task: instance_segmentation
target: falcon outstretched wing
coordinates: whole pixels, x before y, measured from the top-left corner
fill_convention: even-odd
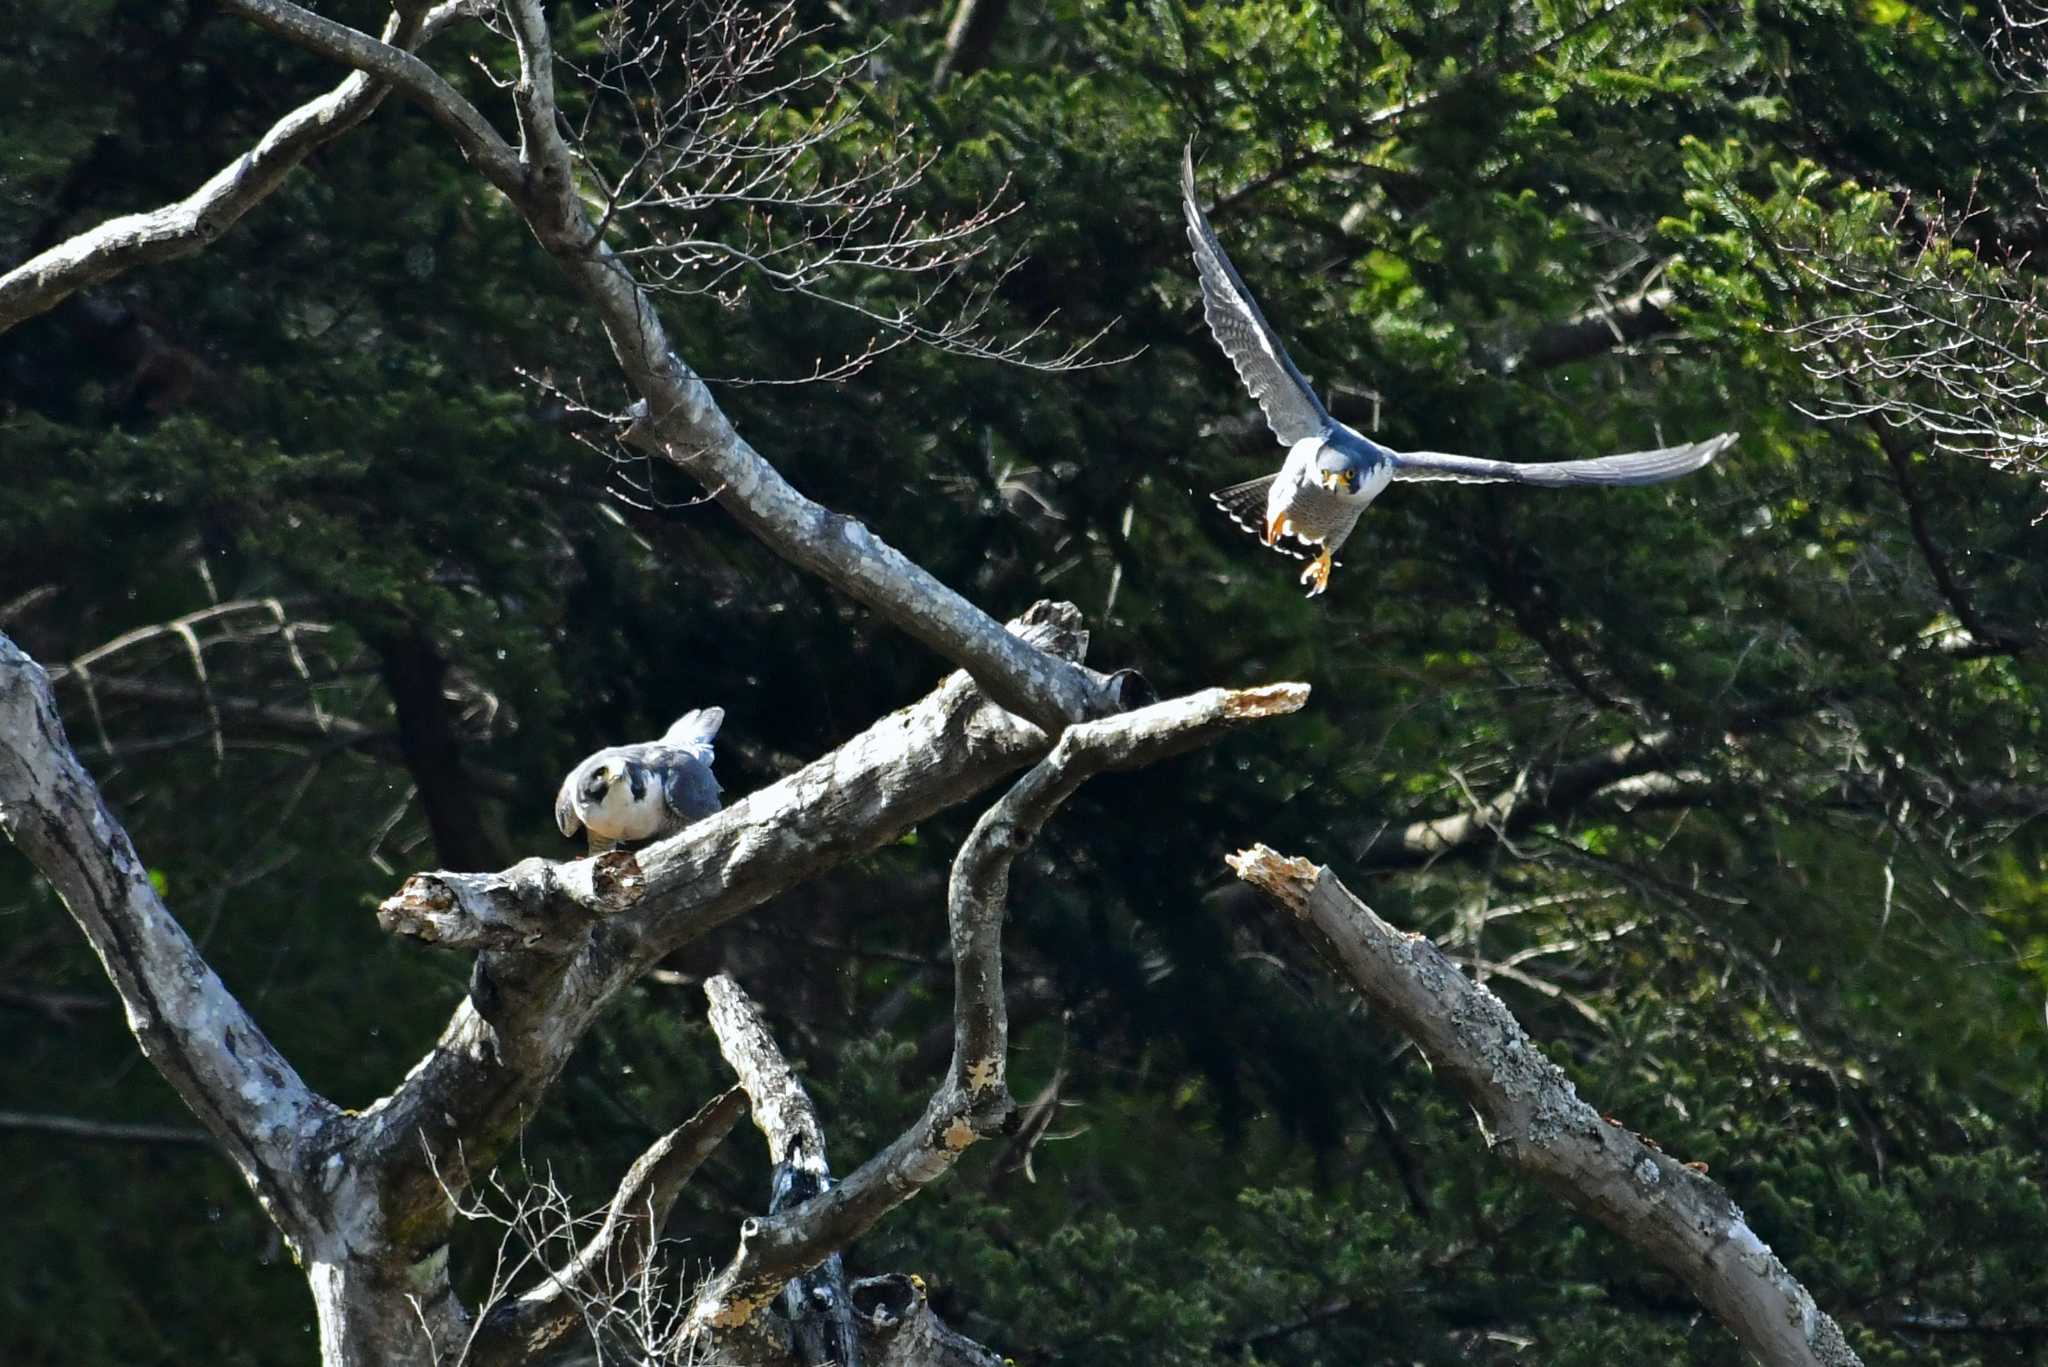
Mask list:
[[[1205,318],[1215,339],[1233,363],[1247,391],[1259,404],[1269,424],[1282,446],[1323,433],[1330,425],[1329,415],[1287,353],[1228,258],[1196,199],[1191,142],[1184,152],[1183,175],[1184,209],[1203,294]]]
[[[1672,447],[1596,458],[1533,464],[1509,462],[1435,452],[1398,452],[1393,455],[1393,478],[1402,481],[1443,480],[1471,483],[1509,482],[1544,487],[1648,485],[1668,481],[1704,467],[1737,439],[1737,433],[1725,433],[1703,441]]]

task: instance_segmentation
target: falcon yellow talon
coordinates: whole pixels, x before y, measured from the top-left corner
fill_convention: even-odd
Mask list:
[[[1308,596],[1315,597],[1327,591],[1328,580],[1333,566],[1333,551],[1325,547],[1320,555],[1308,564],[1300,578],[1300,582],[1312,585]]]

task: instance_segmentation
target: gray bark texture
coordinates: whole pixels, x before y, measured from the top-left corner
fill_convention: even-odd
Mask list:
[[[710,1024],[750,1103],[755,1122],[766,1141],[774,1166],[769,1215],[782,1214],[829,1190],[831,1179],[823,1128],[811,1100],[775,1044],[759,1008],[729,976],[718,975],[706,982]],[[807,1367],[859,1367],[861,1356],[843,1261],[836,1251],[811,1268],[794,1271],[781,1287],[781,1300],[796,1358]],[[751,1221],[742,1230],[743,1242],[758,1225]]]
[[[950,1170],[968,1146],[1000,1132],[1015,1109],[1006,1083],[1007,1035],[999,930],[1006,911],[1009,869],[1061,803],[1097,772],[1151,763],[1212,740],[1226,730],[1300,709],[1309,694],[1305,684],[1283,684],[1248,690],[1214,689],[1067,730],[1048,754],[978,821],[955,860],[947,899],[955,975],[955,1047],[950,1065],[922,1114],[900,1136],[840,1183],[821,1190],[803,1205],[744,1226],[738,1255],[699,1292],[694,1318],[713,1337],[746,1327],[790,1278],[808,1270]],[[736,1006],[729,1006],[721,1036],[751,1096],[773,1069],[757,1062],[773,1049],[764,1029],[747,1029]],[[802,1092],[763,1090],[757,1101],[777,1096],[777,1117],[760,1120],[778,1165],[790,1152],[815,1142],[822,1168],[822,1142],[804,1139]]]
[[[0,635],[0,826],[58,892],[103,962],[137,1039],[278,1225],[309,1276],[326,1364],[369,1367],[526,1362],[558,1343],[615,1280],[644,1272],[676,1194],[750,1104],[779,1169],[764,1215],[742,1222],[735,1252],[690,1304],[684,1337],[732,1361],[918,1367],[1001,1360],[937,1322],[917,1278],[880,1276],[849,1284],[833,1266],[841,1250],[1011,1120],[1001,939],[1011,866],[1062,803],[1096,772],[1154,762],[1305,703],[1304,685],[1202,692],[1143,707],[1143,680],[1089,670],[1077,611],[1045,603],[1006,628],[864,527],[804,496],[735,430],[698,373],[673,351],[650,294],[587,205],[554,91],[556,62],[539,0],[504,0],[497,8],[520,68],[510,90],[517,137],[509,139],[412,50],[469,8],[400,2],[379,39],[284,0],[220,0],[221,8],[353,70],[334,90],[285,117],[254,149],[177,206],[103,225],[0,277],[0,330],[127,268],[201,248],[273,190],[306,153],[367,116],[388,90],[417,103],[523,219],[607,337],[636,404],[617,437],[689,473],[758,538],[958,668],[935,689],[792,775],[647,848],[561,864],[529,858],[504,871],[415,874],[377,912],[389,932],[476,956],[471,990],[429,1052],[390,1093],[355,1115],[310,1090],[212,970],[151,886],[143,864],[66,740],[44,671]],[[488,1305],[470,1307],[454,1292],[448,1249],[462,1199],[519,1134],[609,1000],[673,950],[1020,772],[958,851],[945,901],[956,980],[952,1054],[926,1105],[897,1138],[835,1182],[825,1162],[824,1129],[758,1013],[733,984],[712,984],[713,1019],[740,1083],[656,1140],[621,1180],[598,1231],[568,1261]],[[1434,953],[1387,930],[1324,874],[1254,851],[1240,870],[1302,914],[1361,990],[1381,1001],[1474,1098],[1500,1151],[1674,1267],[1765,1361],[1853,1363],[1837,1332],[1716,1188],[1598,1119],[1489,996]],[[1400,857],[1426,860],[1526,818],[1514,806],[1396,834]],[[1657,771],[1651,741],[1595,760],[1584,781],[1597,785]],[[782,1299],[790,1319],[760,1312]]]
[[[1680,1278],[1759,1362],[1775,1367],[1849,1367],[1860,1362],[1837,1326],[1746,1222],[1741,1211],[1720,1186],[1599,1113],[1578,1096],[1570,1079],[1543,1054],[1496,995],[1470,980],[1425,937],[1403,933],[1377,916],[1326,869],[1255,846],[1228,859],[1233,870],[1292,916],[1316,950],[1359,995],[1422,1050],[1436,1076],[1449,1082],[1474,1109],[1491,1151],[1618,1235],[1628,1244]]]
[[[923,1117],[840,1185],[830,1185],[821,1130],[763,1029],[734,1062],[789,1178],[763,1218],[743,1222],[738,1255],[697,1299],[691,1322],[720,1354],[770,1365],[851,1358],[903,1364],[991,1361],[986,1352],[939,1324],[910,1284],[875,1280],[867,1303],[827,1266],[844,1246],[939,1175],[1009,1114],[999,948],[1009,865],[1060,803],[1094,772],[1156,761],[1305,702],[1303,685],[1208,691],[1065,729],[1057,738],[995,705],[964,672],[796,774],[649,848],[559,864],[531,858],[504,872],[416,874],[378,912],[393,933],[478,954],[472,989],[432,1049],[393,1092],[354,1116],[309,1089],[195,950],[69,745],[44,670],[0,635],[0,826],[52,884],[99,953],[145,1054],[170,1080],[276,1222],[309,1275],[326,1364],[524,1363],[573,1330],[605,1285],[637,1274],[678,1191],[738,1117],[739,1093],[727,1093],[655,1143],[624,1177],[598,1233],[571,1259],[505,1300],[471,1308],[453,1291],[447,1249],[460,1200],[527,1122],[603,1005],[667,953],[787,889],[876,847],[1022,767],[1035,766],[982,818],[957,859],[949,899],[959,996],[954,1058]],[[1087,641],[1072,607],[1042,603],[1010,628],[1030,650],[1077,664]],[[754,1312],[821,1266],[821,1278],[801,1283],[794,1309],[830,1302],[830,1331],[805,1338]]]

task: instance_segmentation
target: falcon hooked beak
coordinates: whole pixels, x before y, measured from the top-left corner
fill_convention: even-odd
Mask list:
[[[1320,482],[1325,489],[1335,492],[1340,491],[1356,496],[1359,488],[1359,474],[1355,468],[1339,471],[1324,470],[1320,472]]]

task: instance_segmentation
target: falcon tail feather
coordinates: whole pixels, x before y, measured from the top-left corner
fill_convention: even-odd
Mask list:
[[[725,713],[723,707],[712,707],[685,712],[668,730],[663,737],[664,742],[674,745],[707,744],[715,738],[722,724]]]
[[[1268,475],[1212,492],[1211,499],[1233,522],[1256,535],[1262,535],[1264,514],[1270,488],[1278,475]]]
[[[1264,540],[1266,504],[1270,487],[1278,477],[1276,473],[1217,490],[1211,494],[1211,500],[1241,529]],[[1320,547],[1304,541],[1289,533],[1284,533],[1269,545],[1274,551],[1298,560],[1313,560],[1322,552]]]

